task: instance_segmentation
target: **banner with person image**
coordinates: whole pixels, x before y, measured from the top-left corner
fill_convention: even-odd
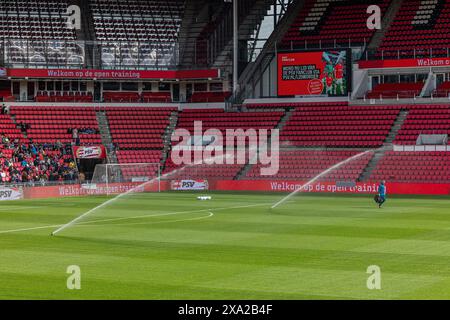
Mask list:
[[[347,96],[350,89],[351,83],[351,55],[348,49],[339,50],[295,52],[279,53],[277,58],[278,64],[278,96],[316,95],[337,96]]]

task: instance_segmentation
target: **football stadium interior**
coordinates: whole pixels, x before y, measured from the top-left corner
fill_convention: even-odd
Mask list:
[[[0,299],[450,299],[450,92],[450,0],[262,0],[0,0],[0,199],[0,221]],[[66,268],[75,265],[82,271],[81,289],[68,286]],[[368,283],[368,267],[378,265],[382,275],[381,289]],[[386,202],[375,203],[373,197],[380,192]]]

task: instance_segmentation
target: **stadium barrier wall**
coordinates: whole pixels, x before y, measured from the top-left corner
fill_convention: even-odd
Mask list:
[[[81,184],[53,186],[23,187],[23,198],[27,199],[46,198],[53,198],[92,195],[104,195],[108,193],[112,195],[126,192],[140,185],[139,183],[116,183],[109,185],[109,190],[106,190],[106,185],[100,185],[95,188],[79,185]],[[216,191],[232,191],[241,192],[245,191],[258,192],[269,192],[280,193],[292,192],[302,187],[306,182],[276,180],[278,181],[262,180],[258,181],[252,180],[250,181],[222,180],[208,182],[209,190]],[[388,194],[407,195],[450,195],[450,184],[400,183],[387,183]],[[307,187],[303,192],[316,193],[337,193],[360,194],[373,194],[377,192],[377,183],[372,182],[368,183],[357,183],[353,186],[340,186],[333,182],[316,182]],[[157,183],[147,185],[143,188],[138,188],[135,192],[158,192],[158,187]],[[172,190],[173,181],[161,181],[160,190],[165,191]],[[188,188],[182,190],[189,191]]]

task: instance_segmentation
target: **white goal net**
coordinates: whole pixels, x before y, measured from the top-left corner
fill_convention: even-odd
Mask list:
[[[160,163],[130,163],[128,164],[100,164],[96,166],[94,172],[90,185],[91,188],[104,188],[106,194],[122,193],[124,189],[138,188],[140,186],[148,186],[147,190],[161,192],[160,178],[161,170]]]

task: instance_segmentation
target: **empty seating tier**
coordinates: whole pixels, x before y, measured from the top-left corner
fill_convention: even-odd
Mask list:
[[[159,0],[155,1],[135,0],[112,1],[104,0],[89,0],[94,22],[94,27],[97,40],[103,41],[102,54],[102,62],[104,67],[147,65],[152,66],[163,66],[176,63],[177,40],[184,11],[184,0]],[[127,47],[119,49],[122,45],[118,42],[128,42]]]
[[[148,108],[132,107],[114,108],[107,108],[107,115],[113,143],[117,145],[119,149],[129,149],[133,150],[142,149],[148,150],[151,149],[162,150],[164,146],[163,135],[169,124],[169,118],[171,114],[176,109],[170,108]]]
[[[448,25],[450,17],[450,2],[445,0],[431,0],[427,1],[415,0],[402,1],[402,4],[397,14],[387,32],[379,48],[378,57],[383,56],[385,59],[392,58],[426,57],[447,56],[450,45],[450,35],[448,31]]]
[[[380,147],[383,143],[388,135],[400,111],[400,107],[394,106],[390,107],[380,106],[324,106],[326,107],[317,106],[313,107],[304,106],[296,108],[291,117],[284,127],[280,137],[283,145],[290,146],[313,147],[332,147],[369,148]]]
[[[406,106],[409,110],[408,116],[400,129],[394,142],[394,144],[401,145],[415,145],[420,134],[446,134],[450,135],[450,107],[447,105],[417,105],[413,106]]]
[[[373,181],[378,181],[385,180],[391,182],[422,183],[450,183],[450,152],[400,152],[388,151],[380,161],[370,178]]]
[[[433,92],[433,96],[436,97],[449,97],[450,95],[450,81],[446,81],[448,82],[444,82],[438,86],[436,90]]]
[[[172,160],[172,156],[167,160],[164,172],[166,179],[197,179],[216,180],[220,179],[227,180],[233,180],[244,167],[245,164],[237,164],[237,161],[234,161],[234,164],[225,164],[225,160],[226,159],[232,159],[231,156],[227,158],[225,157],[222,158],[213,154],[215,160],[224,159],[224,164],[210,164],[200,163],[193,165],[181,165],[175,164]]]
[[[4,63],[19,67],[29,66],[56,67],[82,67],[85,61],[84,45],[77,42],[77,38],[75,30],[67,27],[68,18],[67,9],[70,3],[66,0],[47,0],[43,1],[33,0],[24,1],[18,0],[2,0],[0,7],[0,39],[3,41],[0,44],[0,49],[5,56]]]
[[[260,170],[263,166],[259,164],[253,166],[251,170],[246,174],[246,179],[256,180],[267,179],[302,180],[307,181],[315,177],[323,172],[327,169],[349,158],[358,154],[358,151],[324,151],[302,150],[290,150],[288,151],[280,151],[280,168],[277,174],[273,176],[262,176]],[[319,181],[355,181],[357,180],[372,157],[372,154],[368,153],[322,176]]]
[[[319,48],[317,47],[329,48],[338,46],[345,47],[369,43],[375,31],[367,29],[367,17],[364,13],[366,12],[368,4],[364,1],[348,1],[317,0],[306,2],[300,11],[296,19],[283,38],[281,46],[284,48]],[[391,0],[379,0],[369,3],[373,5],[379,5],[384,14]]]
[[[57,39],[64,40],[76,40],[75,31],[67,28],[68,14],[67,15],[68,0],[29,0],[25,1],[15,0],[1,0],[0,15],[2,18],[0,21],[0,39],[22,39],[39,40],[46,39],[53,40]]]
[[[376,85],[372,90],[367,93],[367,98],[372,99],[387,99],[408,98],[412,98],[416,97],[420,95],[424,84],[422,83],[385,83]]]

